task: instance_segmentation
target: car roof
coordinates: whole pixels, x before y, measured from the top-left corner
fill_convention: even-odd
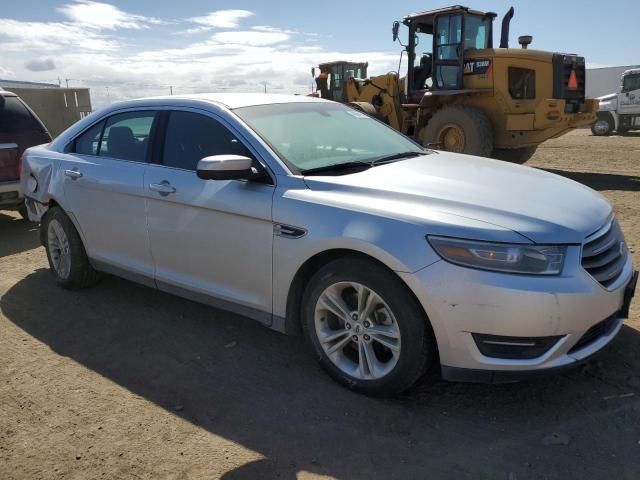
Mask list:
[[[150,97],[122,102],[118,106],[141,104],[153,105],[166,104],[182,104],[186,102],[197,101],[203,101],[216,104],[231,109],[251,106],[286,103],[296,103],[325,102],[328,101],[320,98],[301,95],[271,94],[259,93],[203,93],[201,94],[178,95]]]

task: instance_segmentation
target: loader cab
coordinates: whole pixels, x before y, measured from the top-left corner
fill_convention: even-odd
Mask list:
[[[367,78],[367,71],[368,63],[359,63],[343,61],[337,61],[335,62],[324,63],[319,65],[319,73],[316,77],[316,69],[312,68],[312,75],[315,79],[317,90],[321,98],[342,102],[345,102],[345,82],[350,77],[362,79]]]
[[[493,20],[497,14],[490,12],[482,12],[459,6],[455,6],[410,15],[404,18],[403,22],[408,28],[408,41],[406,48],[408,55],[407,94],[409,98],[420,95],[427,91],[450,91],[463,89],[463,80],[465,72],[464,51],[493,48]],[[397,28],[394,24],[394,41],[397,37]],[[474,68],[472,64],[466,68]]]

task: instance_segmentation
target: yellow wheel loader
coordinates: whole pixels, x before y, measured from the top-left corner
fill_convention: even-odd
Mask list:
[[[408,15],[402,22],[408,31],[408,38],[400,57],[401,64],[406,51],[406,74],[402,79],[397,71],[366,79],[367,63],[335,62],[320,65],[320,73],[316,78],[317,96],[346,103],[376,117],[426,146],[455,152],[491,157],[516,163],[524,163],[532,156],[538,145],[549,139],[558,137],[576,128],[592,124],[596,118],[597,100],[585,98],[585,60],[581,56],[528,49],[533,37],[519,36],[520,48],[509,48],[508,43],[510,21],[515,11],[511,8],[503,18],[499,48],[493,48],[493,21],[497,15],[460,6],[455,6]],[[393,41],[399,41],[400,22],[393,22]]]

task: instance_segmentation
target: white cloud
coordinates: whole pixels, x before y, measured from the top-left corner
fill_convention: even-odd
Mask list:
[[[35,72],[48,71],[55,70],[56,68],[55,61],[51,58],[42,58],[40,59],[33,59],[25,62],[24,66],[27,70]]]
[[[13,77],[14,76],[14,72],[13,71],[8,69],[1,66],[0,67],[0,77],[5,78]]]
[[[110,30],[117,29],[135,29],[148,28],[150,25],[164,23],[156,18],[128,13],[111,4],[104,3],[87,0],[75,0],[74,3],[67,4],[57,9],[74,23],[86,27],[99,30],[104,29]]]
[[[295,34],[300,33],[294,30],[282,29],[275,27],[264,25],[257,25],[259,26],[254,26],[250,28],[253,30],[267,32],[285,33],[291,35]]]
[[[20,80],[51,81],[51,71],[33,71],[25,62],[29,59],[55,58],[56,76],[75,79],[69,85],[90,87],[94,108],[119,99],[168,94],[172,85],[174,94],[196,93],[218,91],[264,91],[265,81],[268,91],[305,94],[310,92],[312,81],[310,69],[322,62],[340,59],[369,62],[371,74],[384,73],[397,67],[398,53],[327,51],[320,41],[310,44],[309,34],[270,25],[247,26],[241,30],[213,30],[235,27],[252,13],[244,10],[242,14],[209,16],[203,24],[190,19],[171,22],[134,15],[115,8],[117,13],[110,10],[99,20],[84,14],[82,9],[66,10],[67,20],[59,22],[27,22],[0,17],[0,76]],[[160,36],[174,34],[183,29],[185,22],[209,32],[206,38],[190,41],[188,37],[172,35],[158,45],[147,40],[147,31],[157,43]],[[95,3],[77,2],[65,6],[88,6],[95,14]]]
[[[41,22],[24,22],[0,17],[0,49],[5,56],[8,52],[38,51],[40,53],[63,48],[72,48],[76,50],[112,50],[117,48],[117,43],[110,39],[71,23]]]
[[[213,41],[225,44],[243,45],[254,46],[271,45],[284,42],[290,38],[289,34],[277,32],[243,31],[228,31],[215,33],[212,37]]]
[[[193,17],[188,20],[190,21],[204,26],[204,28],[196,29],[192,29],[192,31],[201,31],[211,27],[222,28],[238,28],[240,20],[254,15],[252,11],[237,9],[230,9],[228,10],[220,10],[211,12],[204,16]]]

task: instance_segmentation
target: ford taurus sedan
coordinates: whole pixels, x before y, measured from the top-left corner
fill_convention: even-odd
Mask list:
[[[250,317],[285,334],[303,331],[316,358],[332,377],[353,390],[370,394],[393,394],[411,386],[430,367],[439,367],[446,379],[491,382],[507,381],[577,365],[611,342],[627,316],[637,277],[623,235],[609,203],[601,195],[580,184],[542,171],[482,158],[426,150],[380,122],[340,104],[307,97],[248,94],[225,94],[143,99],[114,104],[79,121],[50,144],[29,149],[24,156],[22,178],[31,220],[41,222],[41,236],[55,280],[64,288],[77,289],[91,285],[105,272]]]

